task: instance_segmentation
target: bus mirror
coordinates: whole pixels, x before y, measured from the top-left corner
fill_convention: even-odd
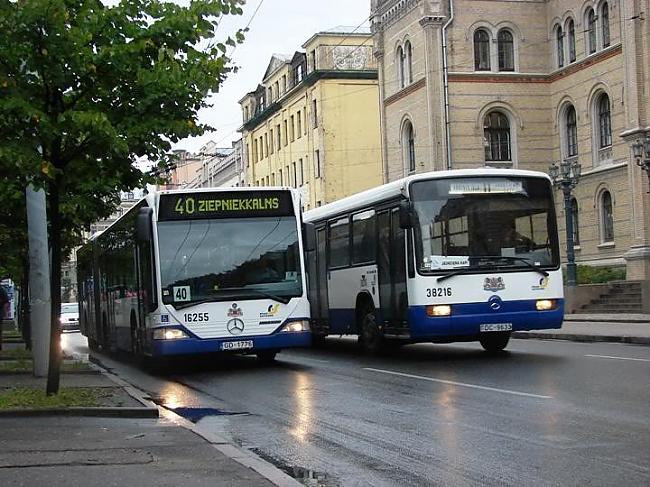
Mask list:
[[[306,252],[314,251],[316,248],[316,236],[315,227],[313,223],[303,223],[303,233],[304,247]]]
[[[151,226],[152,214],[152,208],[141,208],[137,214],[136,227],[136,240],[139,242],[150,242],[152,238]]]
[[[399,220],[400,228],[405,229],[409,229],[413,227],[412,220],[412,212],[410,203],[407,201],[401,201],[399,209]]]

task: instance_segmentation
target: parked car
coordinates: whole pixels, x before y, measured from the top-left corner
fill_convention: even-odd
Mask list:
[[[79,330],[79,318],[78,303],[75,302],[71,303],[62,303],[61,306],[60,324],[61,330],[65,331],[74,330]]]

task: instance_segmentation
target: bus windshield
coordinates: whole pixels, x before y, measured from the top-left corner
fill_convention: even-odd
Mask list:
[[[555,213],[550,182],[544,179],[529,177],[464,177],[413,182],[410,191],[414,212],[415,247],[418,271],[423,274],[446,272],[473,272],[486,269],[486,264],[503,269],[558,268],[559,256]]]
[[[286,302],[291,298],[302,295],[299,242],[295,216],[268,217],[228,219],[181,220],[158,222],[158,231],[163,302],[183,307],[196,302],[268,298]]]

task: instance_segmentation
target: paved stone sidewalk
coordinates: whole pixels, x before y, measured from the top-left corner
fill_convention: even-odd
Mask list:
[[[200,436],[165,419],[135,419],[40,417],[36,418],[0,418],[0,485],[4,487],[48,486],[53,487],[84,487],[135,486],[141,487],[260,486],[275,485],[256,472],[222,453]]]
[[[565,322],[594,322],[617,323],[641,323],[650,324],[650,314],[635,314],[622,313],[618,314],[569,314],[565,316]]]
[[[646,345],[650,345],[650,322],[643,323],[627,322],[585,322],[565,321],[560,330],[537,330],[529,332],[517,332],[513,333],[513,338],[529,338],[558,339],[589,342],[611,342],[630,343]]]

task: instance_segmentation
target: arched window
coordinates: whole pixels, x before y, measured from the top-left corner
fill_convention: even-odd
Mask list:
[[[412,50],[411,43],[407,41],[404,46],[404,61],[405,65],[404,70],[404,76],[405,80],[404,85],[409,85],[412,81]]]
[[[398,85],[401,89],[405,86],[404,69],[404,49],[400,46],[397,50],[397,63]]]
[[[609,10],[607,2],[602,4],[600,13],[601,25],[603,48],[610,46],[610,37],[609,14]]]
[[[475,69],[477,71],[490,71],[490,44],[489,35],[487,31],[483,29],[480,29],[474,32],[474,47]]]
[[[575,108],[571,105],[566,109],[565,115],[566,129],[566,153],[567,157],[572,157],[578,155],[577,134],[577,120]]]
[[[590,8],[586,14],[586,23],[587,43],[588,53],[591,54],[595,52],[597,47],[596,42],[596,17],[593,9]]]
[[[613,209],[611,194],[606,190],[602,192],[600,200],[600,212],[601,234],[601,242],[614,242],[614,236]]]
[[[579,227],[579,209],[577,199],[573,198],[571,203],[571,210],[573,229],[573,240],[574,246],[580,246]]]
[[[499,71],[514,71],[514,45],[512,33],[509,30],[503,29],[498,32],[498,53]]]
[[[557,59],[558,67],[564,67],[564,34],[561,26],[558,25],[556,28],[556,41]]]
[[[603,148],[611,146],[612,142],[611,121],[610,102],[608,94],[604,93],[599,96],[597,103],[598,124],[599,140],[599,148]]]
[[[506,115],[498,111],[494,111],[487,114],[484,120],[484,129],[485,157],[486,161],[511,161],[511,142],[509,121]]]
[[[415,172],[416,168],[414,137],[414,131],[411,122],[407,120],[403,125],[402,136],[402,145],[403,149],[404,165],[409,174]]]
[[[575,25],[573,19],[569,19],[566,24],[566,30],[568,49],[568,58],[569,63],[575,62],[576,58],[575,31]]]

